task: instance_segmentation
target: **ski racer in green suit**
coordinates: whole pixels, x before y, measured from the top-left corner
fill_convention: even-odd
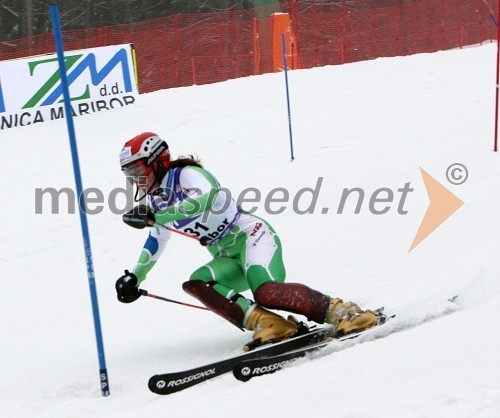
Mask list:
[[[211,261],[196,269],[183,285],[183,289],[211,310],[239,328],[254,331],[253,339],[261,342],[278,341],[292,337],[297,332],[298,324],[293,316],[286,319],[268,309],[279,309],[306,316],[311,321],[331,324],[339,335],[365,330],[377,324],[378,317],[373,311],[360,309],[356,304],[328,296],[318,291],[299,283],[285,283],[285,269],[282,257],[282,247],[279,237],[268,222],[243,210],[222,189],[215,177],[203,168],[200,162],[192,157],[182,157],[172,161],[167,143],[154,133],[145,132],[127,141],[120,153],[121,170],[137,187],[135,201],[147,198],[147,205],[138,205],[123,217],[126,223],[137,228],[149,227],[149,234],[138,261],[132,272],[127,271],[115,282],[119,302],[130,303],[141,297],[139,287],[162,254],[174,230],[198,239],[206,246],[212,257]],[[240,293],[250,289],[255,300],[244,297]]]

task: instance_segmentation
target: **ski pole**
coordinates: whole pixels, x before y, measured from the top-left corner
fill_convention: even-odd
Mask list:
[[[141,295],[153,298],[164,301],[182,305],[184,306],[205,310],[209,310],[208,308],[201,306],[186,303],[170,299],[160,296],[151,293],[144,289],[139,289]]]

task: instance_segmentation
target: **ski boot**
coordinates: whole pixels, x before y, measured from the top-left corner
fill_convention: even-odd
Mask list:
[[[243,348],[246,352],[263,344],[278,342],[290,338],[298,333],[300,325],[296,319],[292,316],[289,316],[288,320],[275,313],[267,310],[256,304],[252,308],[245,321],[245,328],[253,332],[253,341],[247,344]]]
[[[343,302],[343,299],[335,298],[331,300],[327,313],[327,322],[333,326],[335,332],[335,336],[338,337],[349,334],[366,330],[378,324],[380,317],[377,313],[371,310],[364,311],[356,304],[352,302]]]

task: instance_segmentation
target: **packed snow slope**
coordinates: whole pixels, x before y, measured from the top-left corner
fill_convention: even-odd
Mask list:
[[[68,212],[66,197],[60,199],[59,214],[53,214],[49,196],[43,197],[42,214],[36,214],[36,188],[75,189],[65,122],[57,121],[0,132],[4,175],[1,197],[2,271],[0,415],[4,417],[322,417],[500,417],[499,249],[500,225],[500,155],[493,152],[495,73],[496,49],[492,44],[473,48],[289,72],[295,160],[290,161],[284,77],[282,73],[233,80],[217,84],[167,90],[141,96],[139,105],[75,119],[84,187],[100,189],[107,200],[101,213],[88,216],[89,220],[111,396],[100,397],[97,356],[79,216]],[[182,370],[239,353],[252,334],[244,333],[212,313],[146,298],[128,305],[117,302],[113,285],[124,269],[133,268],[148,232],[128,228],[107,202],[113,189],[126,187],[117,159],[124,141],[143,131],[154,131],[168,141],[173,155],[197,154],[217,179],[237,197],[247,188],[258,188],[262,202],[244,202],[244,208],[258,207],[257,213],[269,220],[282,238],[288,282],[298,282],[371,308],[383,307],[397,316],[370,341],[320,357],[243,384],[229,375],[163,398],[148,391],[147,380],[155,373]],[[209,253],[193,240],[175,236],[143,286],[149,292],[196,304],[180,287],[192,271],[209,260]],[[412,251],[408,251],[429,203],[420,167],[463,201],[464,205]],[[301,189],[320,187],[314,213],[298,214],[292,203]],[[446,169],[455,162],[466,166],[469,178],[461,185],[452,185],[446,178]],[[344,188],[363,188],[365,196],[358,213],[352,195],[338,214]],[[263,204],[270,191],[279,187],[288,190],[290,202]],[[299,195],[298,209],[307,209],[312,202],[310,190]],[[379,188],[387,188],[372,205],[381,215],[370,209],[370,198]],[[402,188],[409,182],[411,189],[401,207]],[[124,209],[127,200],[121,194],[115,205]],[[278,215],[269,214],[283,206],[285,211]],[[457,294],[456,303],[446,301]]]

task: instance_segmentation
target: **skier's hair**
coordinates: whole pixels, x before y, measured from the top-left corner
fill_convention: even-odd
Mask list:
[[[200,168],[204,168],[203,167],[201,160],[196,156],[190,155],[186,156],[180,156],[176,159],[171,162],[170,167],[171,168],[183,167],[190,166],[195,166]]]

